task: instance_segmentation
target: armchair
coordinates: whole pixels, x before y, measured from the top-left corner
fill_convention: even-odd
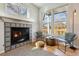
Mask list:
[[[36,32],[36,36],[37,42],[39,40],[43,40],[43,33],[41,31],[37,31],[39,32]]]
[[[65,51],[66,53],[66,48],[68,45],[71,49],[76,50],[76,46],[75,48],[73,43],[76,38],[76,34],[72,33],[65,33],[65,38],[64,39],[58,41],[62,41],[63,40],[63,41],[65,44]]]
[[[65,45],[69,44],[69,47],[74,50],[76,49],[74,46],[74,41],[76,38],[76,34],[72,33],[66,33],[65,36],[65,42],[66,40]]]

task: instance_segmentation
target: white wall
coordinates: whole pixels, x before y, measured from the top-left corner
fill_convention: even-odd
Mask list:
[[[71,31],[73,27],[72,23],[73,25],[73,18],[74,20],[74,33],[76,33],[78,37],[75,41],[74,45],[75,44],[79,49],[79,4],[70,4],[69,7],[69,21],[70,25],[70,29]],[[73,16],[73,13],[75,9],[76,11],[76,15]]]
[[[41,9],[39,9],[39,19],[40,27],[39,25],[41,31],[42,27],[42,22],[44,15],[44,11],[41,7]]]
[[[3,47],[4,43],[4,24],[0,19],[0,53],[3,53],[4,51],[4,45]]]
[[[35,31],[36,33],[39,29],[39,9],[36,7],[30,4],[25,4],[27,5],[30,12],[30,18],[34,19],[35,20],[32,24],[32,38],[35,39]]]
[[[79,34],[79,25],[78,27],[79,23],[78,21],[79,19],[79,7],[78,9],[79,5],[79,4],[73,4],[69,5],[69,12],[70,14],[69,15],[70,19],[69,17],[70,21],[70,24],[72,25],[69,25],[73,27],[72,24],[73,24],[73,20],[74,18],[74,31],[78,36]],[[76,15],[73,15],[74,10],[76,10]],[[71,29],[72,29],[72,28],[71,27]]]

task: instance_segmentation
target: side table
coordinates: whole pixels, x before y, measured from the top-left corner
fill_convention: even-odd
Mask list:
[[[57,44],[57,42],[55,38],[46,38],[46,44],[50,46],[56,46]]]

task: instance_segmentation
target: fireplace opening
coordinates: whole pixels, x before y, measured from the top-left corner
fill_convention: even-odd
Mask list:
[[[25,28],[15,27],[11,27],[11,45],[17,44],[23,42],[30,40],[29,39],[29,28]]]

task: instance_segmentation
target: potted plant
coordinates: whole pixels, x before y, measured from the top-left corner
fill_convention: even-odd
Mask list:
[[[41,31],[37,31],[39,32],[36,32],[36,38],[38,39],[42,39],[42,35],[43,36]]]

